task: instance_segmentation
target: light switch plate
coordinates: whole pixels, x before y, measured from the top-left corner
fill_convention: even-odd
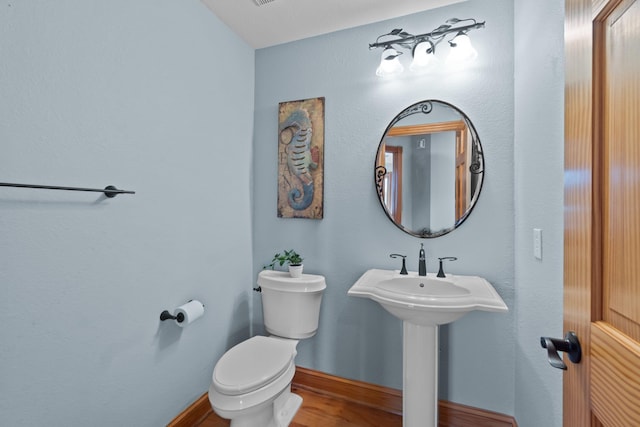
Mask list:
[[[535,258],[541,260],[542,260],[542,229],[537,228],[533,228],[533,253]]]

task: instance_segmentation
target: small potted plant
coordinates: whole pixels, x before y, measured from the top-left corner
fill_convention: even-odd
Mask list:
[[[273,258],[271,262],[267,267],[274,269],[275,265],[283,266],[285,263],[288,264],[289,273],[293,278],[301,277],[303,270],[303,263],[302,265],[303,258],[292,249],[290,250],[286,250],[282,253],[276,253]]]

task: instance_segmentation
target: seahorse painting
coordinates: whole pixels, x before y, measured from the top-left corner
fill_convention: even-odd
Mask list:
[[[324,97],[294,101],[280,102],[278,113],[278,196],[277,205],[278,217],[287,218],[323,219],[324,189]]]
[[[280,142],[286,145],[285,151],[287,156],[287,164],[289,172],[298,179],[302,187],[302,193],[298,187],[292,188],[288,194],[289,205],[296,210],[302,210],[307,208],[312,204],[314,193],[314,182],[310,171],[317,169],[318,165],[312,158],[311,145],[313,131],[311,122],[308,111],[304,109],[297,109],[292,112],[280,126]]]

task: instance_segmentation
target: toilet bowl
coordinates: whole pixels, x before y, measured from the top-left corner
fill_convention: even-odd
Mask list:
[[[274,427],[287,426],[303,400],[290,392],[290,387],[295,371],[296,340],[286,340],[273,337],[255,336],[231,348],[218,362],[215,366],[209,391],[209,399],[215,412],[223,418],[231,419],[233,427]]]
[[[273,336],[255,336],[234,346],[223,355],[215,365],[209,390],[209,400],[213,409],[219,416],[231,420],[231,427],[287,427],[302,403],[302,398],[291,392],[291,382],[295,373],[295,359],[298,340],[312,337],[317,331],[322,294],[326,286],[323,276],[303,274],[301,278],[291,278],[288,273],[269,270],[263,270],[257,278],[262,294],[263,316],[266,330]]]

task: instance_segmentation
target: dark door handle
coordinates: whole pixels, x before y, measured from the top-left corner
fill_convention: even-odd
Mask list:
[[[558,353],[558,351],[567,353],[569,360],[573,363],[579,363],[581,359],[581,347],[578,339],[574,332],[568,332],[563,339],[544,337],[539,338],[542,347],[547,349],[549,363],[556,368],[565,370],[568,368]]]

